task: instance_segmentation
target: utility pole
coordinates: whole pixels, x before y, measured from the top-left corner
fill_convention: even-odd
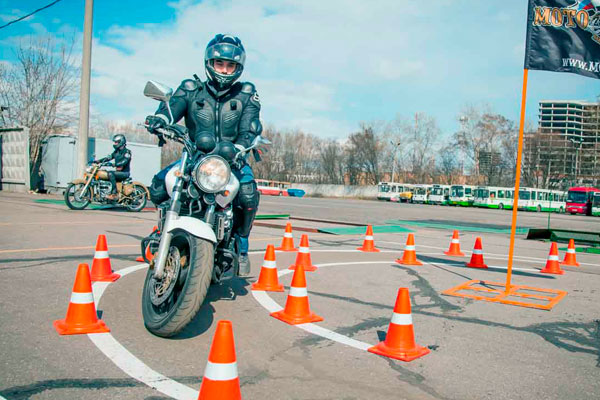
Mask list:
[[[395,143],[392,141],[390,141],[390,145],[391,143],[394,147],[393,154],[392,171],[391,182],[395,182],[394,179],[395,172],[396,158],[397,149],[401,143],[399,142]]]
[[[91,65],[91,46],[92,36],[93,14],[93,0],[85,0],[85,7],[83,49],[81,76],[80,103],[78,142],[78,175],[82,176],[87,165],[88,157],[88,141],[89,119],[90,87]]]

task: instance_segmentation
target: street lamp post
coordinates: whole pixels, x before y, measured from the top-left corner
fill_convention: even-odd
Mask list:
[[[394,182],[395,168],[396,160],[396,156],[397,150],[400,144],[400,142],[395,143],[392,141],[390,141],[390,145],[391,143],[394,147],[393,153],[392,172],[391,181]]]

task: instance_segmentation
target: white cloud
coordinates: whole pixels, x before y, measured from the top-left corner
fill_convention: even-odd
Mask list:
[[[203,54],[205,45],[216,32],[231,32],[242,38],[248,54],[246,68],[243,79],[255,82],[262,100],[264,118],[278,126],[305,125],[305,130],[324,136],[349,128],[347,123],[333,123],[339,116],[332,115],[348,107],[339,94],[340,87],[358,82],[363,85],[382,81],[395,81],[416,76],[423,67],[422,60],[405,60],[404,53],[414,45],[407,35],[399,34],[399,24],[402,19],[407,21],[421,11],[419,6],[408,3],[401,5],[396,1],[380,1],[375,7],[360,1],[297,2],[268,0],[259,3],[251,1],[226,2],[210,1],[194,4],[183,2],[170,5],[177,10],[177,22],[167,25],[153,25],[140,28],[115,26],[109,30],[108,35],[95,42],[93,53],[93,95],[113,99],[121,106],[120,115],[128,109],[138,118],[150,111],[141,93],[145,80],[152,79],[174,86],[195,72],[204,79]]]

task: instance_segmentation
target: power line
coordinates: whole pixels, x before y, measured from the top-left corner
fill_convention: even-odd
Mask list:
[[[0,30],[14,23],[18,22],[27,18],[33,15],[38,12],[50,7],[55,4],[62,0],[56,0],[51,3],[45,6],[34,11],[29,14],[14,20],[4,25],[0,26]]]

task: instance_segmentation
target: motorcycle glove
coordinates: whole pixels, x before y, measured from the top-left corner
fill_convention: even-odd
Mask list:
[[[153,115],[149,115],[151,116],[147,116],[145,122],[147,126],[146,127],[149,132],[153,134],[159,134],[158,129],[162,129],[166,128],[167,124],[167,123],[164,119],[159,116]],[[160,138],[159,141],[160,143]],[[163,141],[164,143],[164,138]]]

